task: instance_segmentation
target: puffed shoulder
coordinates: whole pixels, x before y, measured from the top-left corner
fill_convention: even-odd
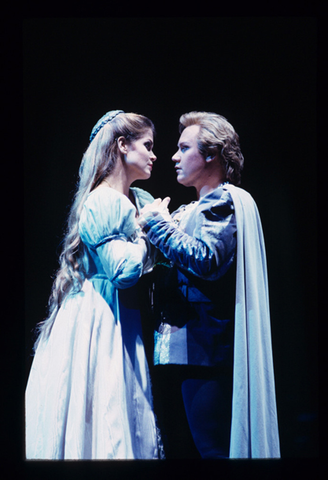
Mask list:
[[[234,212],[234,206],[232,197],[229,191],[219,188],[207,195],[201,198],[198,204],[197,209],[197,214],[202,215],[198,219],[198,223],[203,221],[202,216],[206,216],[206,219],[211,220],[215,222],[225,220],[229,218]]]
[[[221,207],[231,209],[232,206],[233,208],[233,202],[232,197],[230,193],[227,189],[221,188],[217,188],[217,189],[206,195],[200,199],[199,204],[205,207],[207,206],[210,208]]]
[[[90,193],[85,202],[82,211],[79,223],[79,231],[82,241],[91,246],[96,247],[111,239],[112,237],[123,236],[127,238],[131,237],[137,228],[137,224],[135,218],[136,210],[134,206],[126,196],[111,188],[99,188]]]

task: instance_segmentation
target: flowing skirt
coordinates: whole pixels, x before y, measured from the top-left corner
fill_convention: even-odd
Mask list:
[[[156,432],[148,367],[143,344],[139,310],[120,304],[119,294],[109,282],[100,284],[86,279],[82,291],[67,298],[57,314],[50,336],[39,344],[32,365],[26,391],[26,459],[158,459]]]

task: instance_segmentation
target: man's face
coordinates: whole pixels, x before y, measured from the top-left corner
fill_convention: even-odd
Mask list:
[[[199,153],[197,141],[200,125],[191,125],[184,129],[180,137],[178,144],[178,150],[172,158],[175,163],[175,167],[177,174],[177,181],[184,186],[193,186],[198,190],[199,186],[203,183],[203,179],[206,166],[206,159]]]

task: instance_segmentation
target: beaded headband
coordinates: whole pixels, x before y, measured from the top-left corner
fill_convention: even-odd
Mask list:
[[[103,117],[100,118],[100,119],[93,128],[89,140],[91,144],[91,142],[102,127],[106,124],[113,120],[117,115],[121,113],[126,113],[122,110],[115,110],[107,112]]]

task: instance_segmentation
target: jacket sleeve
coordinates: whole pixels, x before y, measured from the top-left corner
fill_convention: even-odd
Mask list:
[[[236,247],[236,224],[232,199],[227,191],[218,199],[212,198],[201,200],[192,215],[194,226],[191,231],[186,227],[185,231],[181,230],[177,224],[164,218],[159,214],[150,217],[144,227],[149,239],[166,257],[180,268],[189,272],[203,279],[216,280],[225,273],[233,261]]]

